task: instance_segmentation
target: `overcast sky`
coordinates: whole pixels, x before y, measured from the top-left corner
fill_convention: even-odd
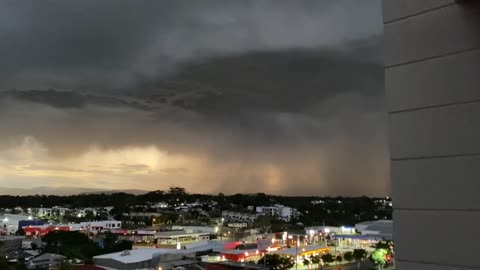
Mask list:
[[[88,1],[1,1],[0,9],[0,193],[12,192],[14,188],[58,188],[137,189],[154,190],[179,185],[192,192],[223,193],[261,192],[294,195],[387,195],[389,191],[388,163],[386,141],[386,115],[384,111],[381,8],[380,0],[330,0],[180,1]]]

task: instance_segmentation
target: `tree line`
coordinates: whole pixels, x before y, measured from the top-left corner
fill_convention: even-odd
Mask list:
[[[235,211],[245,211],[248,206],[255,206],[281,204],[298,209],[303,215],[296,222],[301,222],[307,225],[319,225],[323,224],[334,225],[351,225],[365,220],[384,219],[391,219],[392,211],[391,207],[377,204],[375,198],[363,197],[326,197],[304,196],[280,196],[261,193],[253,194],[240,194],[226,195],[221,193],[217,194],[200,194],[188,193],[183,187],[173,187],[165,191],[158,190],[139,195],[124,193],[118,193],[108,194],[104,193],[96,194],[83,194],[67,196],[49,195],[41,195],[19,196],[4,195],[0,196],[0,205],[5,208],[13,208],[19,206],[24,208],[31,207],[45,207],[62,206],[72,208],[113,206],[120,211],[127,212],[139,205],[145,206],[159,202],[165,202],[173,206],[183,203],[206,202],[216,202],[216,211],[230,210]],[[322,201],[322,203],[312,204],[311,201]]]

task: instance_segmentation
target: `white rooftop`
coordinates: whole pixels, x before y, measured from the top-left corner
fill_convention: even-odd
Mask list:
[[[185,251],[173,249],[144,248],[140,249],[136,249],[130,250],[128,255],[124,255],[123,256],[124,252],[119,252],[101,255],[93,257],[95,259],[110,259],[118,261],[125,264],[134,263],[151,260],[154,255],[159,254],[164,254],[181,253]]]

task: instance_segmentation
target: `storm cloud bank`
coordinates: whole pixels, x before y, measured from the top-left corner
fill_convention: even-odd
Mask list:
[[[379,1],[304,1],[146,1],[141,5],[136,2],[110,1],[0,3],[0,103],[0,186],[13,187],[12,180],[25,185],[73,187],[80,184],[98,188],[128,188],[157,189],[179,184],[194,192],[261,192],[286,194],[333,195],[383,195],[388,193],[388,177],[385,116],[383,112],[383,72],[381,58],[381,14]]]

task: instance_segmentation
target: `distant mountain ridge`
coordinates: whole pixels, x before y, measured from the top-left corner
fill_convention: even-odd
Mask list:
[[[64,187],[55,188],[49,187],[20,188],[16,188],[0,187],[0,195],[12,195],[16,196],[37,195],[57,195],[62,196],[75,195],[94,194],[98,194],[105,193],[103,194],[124,193],[139,195],[144,194],[150,191],[135,189],[113,190],[107,190],[88,188]]]

